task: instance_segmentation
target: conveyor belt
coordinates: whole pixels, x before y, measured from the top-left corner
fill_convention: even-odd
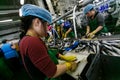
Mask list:
[[[105,36],[98,36],[98,41],[99,39],[102,40],[120,40],[120,34],[116,34],[118,35]]]

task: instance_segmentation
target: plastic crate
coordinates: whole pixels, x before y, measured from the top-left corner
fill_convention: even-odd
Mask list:
[[[110,56],[98,54],[96,55],[90,55],[88,61],[88,63],[83,71],[81,75],[81,79],[79,80],[83,79],[84,80],[120,80],[120,57]]]

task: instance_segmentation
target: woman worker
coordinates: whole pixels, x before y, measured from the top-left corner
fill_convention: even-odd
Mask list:
[[[62,64],[55,64],[52,60],[47,51],[45,44],[41,38],[45,37],[47,34],[47,27],[52,21],[52,17],[50,13],[46,10],[34,5],[28,4],[26,4],[21,7],[22,19],[21,17],[22,27],[22,33],[20,43],[20,52],[22,59],[24,65],[26,70],[29,74],[32,80],[51,80],[51,77],[53,80],[59,79],[64,80],[60,78],[60,75],[64,74],[66,71],[71,70],[69,71],[74,71],[77,65],[75,62],[66,62]],[[57,78],[55,79],[52,78]]]

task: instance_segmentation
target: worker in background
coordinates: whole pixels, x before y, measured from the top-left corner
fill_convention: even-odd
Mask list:
[[[23,32],[21,33],[20,48],[20,53],[22,57],[22,60],[26,69],[32,80],[60,80],[60,75],[64,74],[65,72],[69,70],[70,71],[74,71],[76,69],[77,65],[77,63],[73,62],[66,62],[62,64],[55,64],[52,59],[54,59],[48,53],[48,51],[45,45],[45,44],[42,39],[44,37],[47,35],[47,29],[48,25],[52,22],[52,17],[50,13],[46,10],[37,6],[29,4],[25,4],[25,5],[21,7],[22,19],[21,17],[22,26],[21,28]]]
[[[15,45],[13,44],[8,43],[7,40],[8,39],[4,39],[2,42],[2,44],[1,48],[3,52],[4,56],[7,61],[7,63],[11,70],[16,71],[18,71],[19,70],[21,66],[20,65],[19,58],[17,57],[19,57],[17,52],[16,49]]]
[[[105,28],[105,24],[104,20],[105,20],[103,15],[95,10],[93,5],[92,4],[88,4],[84,9],[84,14],[85,14],[87,18],[86,21],[87,19],[86,32],[86,36],[89,38],[93,38],[95,34],[96,35],[101,34],[108,33],[108,31],[106,27]]]
[[[60,38],[59,37],[59,36],[57,32],[53,27],[52,25],[49,25],[47,29],[48,36],[48,40],[46,41],[50,42],[54,39]]]
[[[64,23],[64,20],[60,19],[62,20],[57,21],[56,25],[56,29],[60,38],[63,38],[64,37],[63,30],[62,32],[63,28],[61,26],[62,23]]]
[[[64,33],[64,38],[65,38],[69,37],[74,38],[73,26],[70,20],[68,21],[64,21],[66,22],[62,23],[63,30],[65,34]]]
[[[73,38],[74,37],[73,26],[71,22],[70,21],[66,21],[60,20],[56,23],[60,24],[60,25],[62,29],[61,28],[62,32],[62,37],[65,38],[69,37]]]

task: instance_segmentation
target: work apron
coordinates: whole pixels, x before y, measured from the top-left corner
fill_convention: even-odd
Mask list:
[[[40,70],[36,68],[29,58],[28,55],[25,55],[23,60],[25,65],[25,69],[26,67],[28,74],[29,72],[29,76],[30,76],[32,80],[62,80],[61,77],[53,78],[47,78],[43,73],[39,71]],[[58,51],[56,50],[50,49],[49,51],[48,49],[48,54],[53,62],[56,64],[58,64],[58,61],[56,55]]]
[[[68,33],[67,37],[74,38],[75,36],[74,32],[72,31],[69,33]],[[65,37],[65,34],[68,29],[63,29],[63,33]]]
[[[5,60],[4,57],[0,57],[0,76],[5,80],[11,80],[12,79],[14,75],[12,71],[11,71],[7,65]]]
[[[98,26],[98,21],[95,17],[95,19],[89,21],[90,30],[91,32],[95,30]],[[96,35],[104,33],[108,33],[108,31],[104,23],[102,30],[99,31]]]
[[[56,56],[58,52],[58,50],[56,49],[50,49],[49,48],[48,53],[52,61],[56,64],[58,64],[58,60]],[[58,78],[47,78],[44,80],[62,80],[61,77],[56,77]]]

